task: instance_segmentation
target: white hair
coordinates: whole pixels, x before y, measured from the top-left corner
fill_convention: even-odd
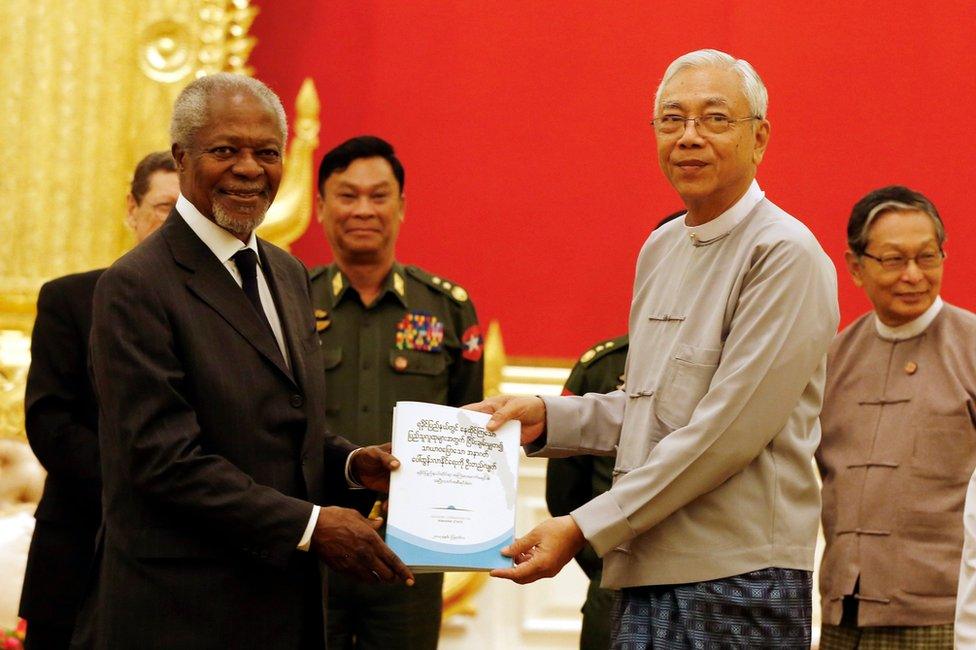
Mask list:
[[[664,87],[676,75],[687,68],[704,67],[716,67],[735,71],[741,79],[741,89],[747,100],[751,111],[751,116],[765,119],[768,107],[768,94],[763,82],[753,67],[745,59],[737,59],[726,53],[715,49],[702,49],[685,54],[677,58],[668,66],[658,87],[655,96],[654,108],[655,112],[659,109]]]
[[[209,98],[221,93],[234,94],[248,94],[263,102],[275,116],[283,145],[287,139],[287,119],[282,103],[276,94],[267,86],[259,80],[240,74],[222,72],[198,78],[184,88],[175,101],[170,128],[171,142],[185,149],[189,147],[197,131],[209,122]]]

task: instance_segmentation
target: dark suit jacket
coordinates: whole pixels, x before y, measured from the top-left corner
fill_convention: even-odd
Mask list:
[[[324,374],[304,265],[285,252],[259,240],[261,262],[277,305],[292,366],[287,368],[273,337],[226,269],[175,211],[159,230],[105,271],[96,288],[91,353],[93,375],[101,409],[100,426],[104,511],[100,572],[88,604],[97,614],[93,629],[95,648],[297,648],[310,611],[320,614],[313,644],[321,647],[321,584],[315,556],[296,550],[315,502],[324,503],[326,494],[345,489],[344,464],[354,445],[326,433],[324,422]]]
[[[83,592],[94,551],[95,535],[101,521],[100,478],[97,427],[98,411],[88,373],[87,354],[92,315],[92,300],[96,282],[102,273],[100,269],[58,278],[43,285],[38,296],[37,313],[32,336],[32,359],[26,386],[25,415],[27,436],[33,451],[47,471],[43,494],[35,515],[37,521],[27,562],[19,615],[29,621],[69,625],[73,623]]]

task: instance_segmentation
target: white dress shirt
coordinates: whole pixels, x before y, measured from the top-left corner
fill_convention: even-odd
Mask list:
[[[261,258],[257,246],[255,233],[251,233],[246,244],[232,234],[204,216],[204,215],[180,193],[176,205],[177,211],[191,229],[212,252],[239,286],[243,287],[240,271],[232,258],[240,249],[251,248],[258,255],[257,282],[262,306],[271,327],[285,363],[291,368],[280,320],[269,287],[260,263]],[[308,551],[312,535],[321,507],[314,504],[306,529],[298,545],[299,550]],[[355,452],[347,458],[346,469],[346,479],[350,480],[350,463]]]
[[[243,287],[241,274],[232,258],[239,251],[250,247],[255,253],[258,260],[256,271],[258,290],[263,310],[269,322],[281,353],[287,366],[291,367],[280,321],[269,286],[261,265],[261,257],[257,246],[255,233],[251,233],[246,244],[232,234],[204,216],[204,215],[180,193],[176,205],[177,210],[191,229],[213,253],[218,260],[228,271],[238,285]]]

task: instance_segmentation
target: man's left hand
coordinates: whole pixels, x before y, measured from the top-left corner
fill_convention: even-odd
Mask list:
[[[514,559],[516,566],[512,568],[496,569],[490,572],[491,576],[509,579],[520,584],[527,584],[542,578],[554,577],[575,555],[585,545],[585,539],[580,529],[571,516],[566,515],[547,520],[503,550],[502,554]]]
[[[350,463],[352,477],[363,486],[376,492],[387,493],[389,489],[389,478],[390,472],[398,468],[401,463],[390,453],[392,444],[386,443],[382,445],[365,447],[356,451]]]

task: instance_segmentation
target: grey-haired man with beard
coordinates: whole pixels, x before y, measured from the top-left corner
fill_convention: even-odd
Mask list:
[[[104,487],[104,523],[99,542],[98,578],[87,604],[94,614],[90,628],[76,632],[75,644],[105,648],[323,648],[323,598],[319,561],[372,582],[412,582],[412,575],[375,532],[379,526],[352,510],[328,506],[329,500],[353,484],[384,490],[396,461],[380,447],[359,448],[325,431],[323,370],[304,266],[292,256],[254,236],[281,181],[286,122],[280,99],[260,81],[237,75],[218,74],[191,82],[176,101],[170,135],[182,190],[175,209],[159,231],[104,272],[96,287],[90,361],[100,406],[100,442]]]

